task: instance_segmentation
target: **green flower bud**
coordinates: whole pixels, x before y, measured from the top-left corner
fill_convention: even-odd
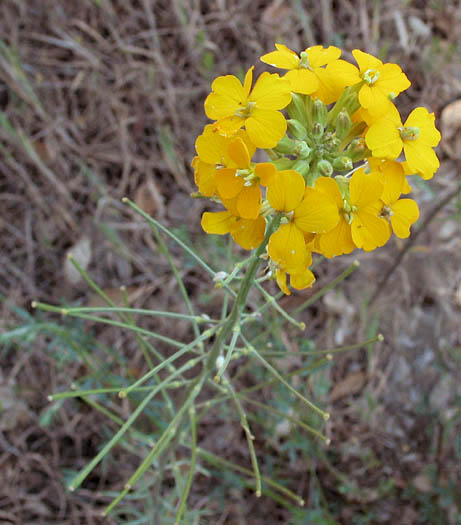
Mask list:
[[[349,114],[346,110],[342,110],[339,114],[336,120],[336,136],[342,139],[347,135],[351,128],[352,123]]]
[[[311,133],[312,135],[315,139],[320,139],[323,135],[324,131],[324,127],[321,123],[317,122],[313,124],[312,131]]]
[[[316,122],[320,123],[323,127],[325,127],[327,123],[328,113],[327,107],[325,105],[320,99],[316,99],[313,103],[313,118],[314,126]]]
[[[278,143],[277,145],[274,149],[275,152],[283,154],[294,154],[294,151],[297,145],[296,141],[291,139],[285,135]]]
[[[346,151],[347,156],[351,158],[352,162],[357,162],[371,155],[370,151],[368,149],[365,144],[364,138],[357,138],[351,142]]]
[[[299,141],[294,151],[294,153],[297,157],[298,159],[307,160],[311,156],[312,150],[305,142]]]
[[[288,119],[287,122],[288,132],[296,139],[300,140],[304,140],[307,136],[307,132],[306,127],[301,124],[302,123],[297,120],[293,119]]]
[[[272,162],[278,171],[281,171],[291,169],[295,161],[291,159],[284,157],[279,158],[273,161]]]
[[[310,169],[310,165],[309,161],[301,159],[295,161],[292,166],[291,169],[292,169],[298,172],[305,178],[308,174]]]
[[[332,164],[328,161],[324,159],[321,159],[317,164],[317,169],[323,177],[324,176],[330,177],[333,173],[333,168]]]
[[[334,159],[332,164],[333,164],[334,169],[335,169],[339,171],[349,171],[353,169],[353,163],[350,157],[344,155]]]
[[[306,127],[308,126],[308,122],[306,118],[306,115],[303,95],[301,95],[296,93],[292,93],[292,100],[290,104],[286,108],[288,114],[290,118],[299,121],[302,125]]]

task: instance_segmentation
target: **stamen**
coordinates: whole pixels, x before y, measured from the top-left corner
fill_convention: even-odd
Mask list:
[[[369,85],[373,85],[378,79],[380,75],[379,71],[375,69],[368,69],[363,75],[362,77],[366,84]]]

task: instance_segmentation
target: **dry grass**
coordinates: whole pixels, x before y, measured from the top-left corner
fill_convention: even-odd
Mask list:
[[[341,45],[347,57],[355,46],[400,63],[413,82],[412,90],[401,97],[404,110],[421,103],[439,114],[448,103],[461,98],[460,45],[460,2],[415,2],[350,0],[317,2],[293,1],[82,0],[78,2],[51,0],[2,0],[0,10],[0,294],[27,310],[32,298],[51,302],[96,301],[84,284],[70,280],[64,262],[67,251],[83,244],[92,277],[117,300],[119,285],[127,286],[133,305],[181,311],[170,270],[145,227],[119,203],[127,194],[169,227],[186,228],[192,241],[200,234],[199,217],[204,204],[188,199],[194,185],[190,166],[195,139],[205,123],[203,103],[214,75],[242,72],[281,39],[296,50],[317,43]],[[453,477],[457,461],[454,451],[455,428],[443,424],[445,412],[453,407],[459,360],[453,350],[461,344],[458,321],[461,299],[459,202],[452,200],[431,222],[394,273],[374,306],[387,341],[373,354],[359,353],[339,359],[331,374],[334,384],[345,380],[345,394],[334,401],[331,432],[337,455],[315,460],[311,468],[318,474],[327,499],[337,503],[336,522],[353,523],[353,517],[375,513],[371,523],[425,523],[419,499],[407,495],[419,475],[419,491],[424,499],[424,465],[435,465],[435,478],[443,488]],[[15,390],[27,409],[16,426],[0,428],[0,520],[5,523],[96,523],[105,500],[98,491],[119,488],[113,464],[106,472],[99,470],[82,491],[72,496],[64,491],[61,478],[63,469],[81,467],[94,453],[102,439],[100,416],[78,402],[61,405],[58,425],[40,427],[38,417],[47,406],[44,394],[83,374],[79,365],[58,366],[47,350],[50,340],[42,336],[31,351],[3,358],[0,384]],[[323,347],[368,336],[374,313],[362,300],[373,292],[372,284],[389,267],[403,245],[396,243],[376,254],[361,254],[362,269],[347,282],[342,297],[334,294],[305,315],[312,328],[309,335]],[[231,494],[224,510],[206,497],[211,482],[199,476],[192,495],[193,505],[204,505],[215,511],[214,523],[259,523],[276,518],[283,524],[289,515],[268,499],[263,506],[247,495]],[[419,185],[415,192],[424,216],[435,202],[454,190],[459,173],[459,160],[444,158],[441,171],[431,186]],[[99,333],[102,341],[127,354],[134,368],[138,363],[133,342],[106,328]],[[207,436],[218,441],[222,431],[237,438],[235,444],[226,450],[229,458],[249,464],[237,429],[218,429]],[[312,495],[314,480],[298,465],[292,463],[289,476],[294,487]],[[207,287],[193,269],[183,269],[183,279],[197,301]],[[320,270],[319,283],[326,282],[353,260],[345,258]],[[342,475],[364,489],[359,495],[339,493]],[[5,306],[1,322],[6,330],[19,320]],[[383,479],[392,479],[396,489],[384,497],[377,488]],[[121,452],[119,468],[131,469],[129,455]],[[338,300],[346,304],[348,316],[338,314]],[[429,398],[429,411],[418,410],[423,398]],[[284,304],[289,307],[304,299],[295,296]],[[452,524],[455,510],[448,508],[445,514]],[[187,336],[187,327],[175,326],[175,331]]]

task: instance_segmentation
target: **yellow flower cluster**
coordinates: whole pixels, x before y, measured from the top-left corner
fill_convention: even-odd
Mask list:
[[[293,288],[302,289],[311,286],[315,279],[310,269],[313,251],[328,258],[350,253],[357,248],[370,251],[386,244],[393,231],[398,238],[408,238],[412,224],[420,217],[416,201],[400,197],[412,191],[406,176],[416,175],[429,180],[439,168],[439,162],[433,148],[440,142],[440,132],[436,129],[434,115],[421,106],[412,111],[404,124],[394,103],[395,98],[411,84],[398,65],[387,63],[359,50],[351,52],[358,66],[341,59],[341,50],[335,47],[312,46],[298,54],[281,44],[276,44],[276,50],[261,57],[262,62],[286,71],[283,77],[269,72],[262,73],[253,85],[253,67],[246,73],[243,83],[233,75],[218,77],[212,84],[212,91],[205,100],[205,113],[214,123],[207,125],[196,141],[196,156],[192,163],[200,196],[208,197],[224,206],[224,211],[204,212],[201,225],[207,233],[223,235],[229,233],[240,246],[248,250],[261,246],[271,216],[278,216],[277,227],[270,236],[267,246],[268,268],[282,290],[288,295],[287,275]],[[252,162],[258,148],[266,151],[269,162]],[[406,160],[398,160],[403,151]]]

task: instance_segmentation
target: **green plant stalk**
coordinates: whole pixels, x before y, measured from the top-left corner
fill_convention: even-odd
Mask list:
[[[191,433],[191,455],[188,475],[183,493],[182,493],[178,509],[175,520],[175,525],[180,525],[181,518],[186,508],[187,501],[190,491],[195,471],[197,452],[197,423],[194,403],[192,404],[189,410],[189,414]]]
[[[264,297],[267,303],[271,306],[275,308],[278,313],[280,313],[283,318],[301,330],[305,330],[305,323],[298,321],[292,317],[279,305],[274,296],[270,295],[259,283],[255,283],[256,287],[261,293]]]
[[[261,476],[255,449],[254,444],[254,436],[251,431],[248,422],[247,417],[238,397],[229,381],[225,377],[225,385],[230,394],[230,395],[233,400],[239,414],[241,426],[245,432],[246,437],[251,459],[253,470],[256,486],[255,493],[256,497],[260,497],[262,492],[261,480]]]
[[[215,466],[228,468],[229,469],[246,475],[252,477],[253,473],[251,470],[221,458],[197,446],[197,453],[202,459]],[[305,504],[304,500],[285,487],[265,476],[260,477],[263,482],[279,491],[295,501],[298,505],[302,506]]]
[[[153,224],[156,227],[171,238],[190,256],[197,261],[197,262],[207,273],[213,277],[216,275],[216,272],[210,267],[189,247],[175,235],[166,228],[160,223],[151,217],[145,212],[141,209],[132,201],[125,197],[122,198],[122,202],[127,204],[134,210],[138,213],[151,225]],[[227,285],[223,285],[229,293],[234,296],[236,295],[234,290]]]
[[[66,315],[85,313],[116,313],[139,314],[149,316],[163,317],[189,321],[200,323],[218,323],[218,320],[209,319],[201,316],[181,314],[174,312],[163,311],[126,307],[73,307],[65,308],[34,301],[32,306],[41,310]]]
[[[303,368],[295,370],[286,374],[285,377],[290,377],[306,372],[312,371],[327,364],[331,361],[331,357],[327,356],[313,364]],[[239,393],[239,395],[246,394],[252,392],[270,385],[276,382],[277,378],[273,378],[242,390]],[[207,410],[213,406],[229,399],[230,397],[229,395],[225,395],[215,399],[202,402],[197,405],[197,408],[203,408]]]
[[[315,294],[306,301],[296,308],[293,312],[293,314],[297,314],[314,303],[323,296],[330,290],[345,279],[359,267],[359,261],[356,260],[345,270],[336,278],[325,286]]]
[[[222,365],[217,373],[214,378],[215,382],[219,382],[222,376],[226,370],[228,365],[231,360],[236,344],[240,335],[240,330],[234,329],[232,336],[232,338],[227,350],[226,356]],[[235,328],[239,328],[237,325]]]
[[[222,347],[225,343],[235,326],[238,324],[241,313],[246,304],[246,300],[249,292],[254,282],[255,277],[261,261],[260,257],[264,251],[272,233],[279,223],[281,218],[281,214],[277,214],[268,226],[265,235],[264,239],[260,246],[256,249],[251,262],[241,284],[240,288],[234,301],[232,309],[223,325],[221,330],[217,335],[215,342],[211,350],[205,365],[208,374],[216,365],[216,360]]]
[[[249,348],[251,352],[263,365],[277,380],[283,384],[297,397],[303,401],[306,405],[324,418],[324,420],[329,420],[329,414],[325,412],[320,409],[314,404],[289,384],[277,371],[250,343],[247,343]],[[244,339],[244,336],[241,337]]]
[[[119,430],[95,457],[90,462],[74,479],[69,486],[69,490],[73,491],[80,486],[80,485],[92,470],[122,437],[134,422],[154,396],[163,389],[165,385],[170,382],[176,375],[180,375],[185,370],[191,366],[188,362],[185,365],[177,370],[151,391],[138,406]],[[195,359],[198,361],[202,360],[203,356]]]
[[[160,247],[167,259],[184,300],[188,311],[192,319],[194,333],[196,337],[199,337],[200,333],[194,312],[194,310],[187,291],[181,276],[175,264],[166,244],[162,238],[157,227],[154,223],[150,223],[150,227]],[[204,351],[203,341],[199,345],[202,352]]]

